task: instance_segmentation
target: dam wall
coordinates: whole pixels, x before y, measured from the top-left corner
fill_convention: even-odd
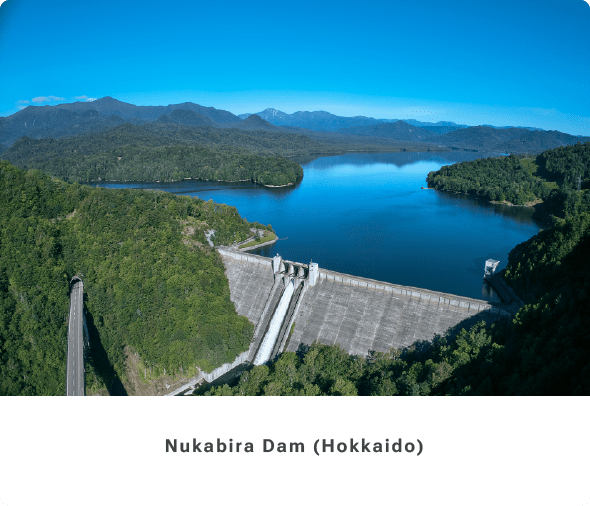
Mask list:
[[[431,341],[437,334],[442,335],[450,329],[464,326],[468,328],[482,320],[491,322],[510,313],[497,308],[485,301],[417,288],[393,284],[317,268],[316,264],[309,265],[276,258],[272,259],[224,248],[217,248],[223,259],[230,287],[231,297],[239,314],[245,316],[255,325],[254,338],[249,350],[238,357],[235,364],[225,364],[220,369],[225,373],[238,363],[255,361],[285,288],[285,284],[293,279],[297,281],[293,298],[286,312],[270,358],[274,358],[282,351],[296,351],[300,345],[310,345],[315,342],[340,346],[350,354],[366,356],[371,351],[387,352],[391,347],[399,349],[409,346],[419,340]]]

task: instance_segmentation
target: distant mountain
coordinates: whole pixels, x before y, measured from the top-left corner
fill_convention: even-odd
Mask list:
[[[232,123],[240,121],[240,118],[227,111],[216,109],[212,107],[205,107],[189,102],[178,104],[171,104],[167,106],[138,106],[120,101],[110,97],[106,97],[90,102],[77,102],[66,104],[60,104],[53,107],[78,112],[92,110],[98,111],[101,115],[116,115],[126,119],[137,118],[149,121],[155,121],[163,114],[169,114],[178,109],[192,111],[207,117],[217,123]]]
[[[106,132],[129,124],[145,126],[142,135],[150,132],[159,136],[171,136],[178,141],[200,138],[204,141],[229,145],[230,141],[241,147],[251,146],[259,152],[274,152],[275,146],[280,145],[280,152],[299,153],[354,150],[451,149],[475,150],[485,152],[537,153],[560,146],[588,141],[589,137],[578,137],[554,131],[545,131],[531,127],[499,127],[485,126],[469,127],[451,122],[422,122],[414,119],[402,120],[377,119],[363,116],[349,117],[338,116],[325,111],[301,111],[291,114],[269,108],[257,114],[236,116],[230,112],[188,102],[163,106],[138,106],[107,97],[91,102],[78,102],[53,106],[30,106],[8,117],[0,118],[0,151],[5,150],[22,137],[33,139],[51,138],[57,139],[79,135]],[[249,132],[247,140],[239,130]],[[279,137],[286,134],[293,137]]]
[[[79,113],[61,110],[48,106],[37,107],[30,106],[10,116],[0,119],[0,143],[5,145],[10,144],[30,131],[36,128],[51,127],[59,126],[64,127],[91,117],[92,113],[85,116]]]
[[[163,114],[169,114],[173,111],[178,109],[192,111],[207,117],[216,123],[221,124],[230,124],[239,122],[242,119],[228,111],[214,108],[215,107],[206,107],[189,102],[186,102],[181,104],[172,104],[164,108]]]
[[[103,131],[133,121],[133,124],[139,125],[144,122],[136,118],[127,121],[118,116],[100,116],[64,126],[60,125],[43,127],[31,130],[27,133],[28,137],[36,139],[47,138],[58,138],[69,137],[77,135]]]
[[[255,114],[273,125],[280,126],[284,126],[297,127],[317,131],[336,131],[342,128],[357,126],[363,126],[375,124],[388,121],[389,120],[380,120],[363,116],[349,117],[338,116],[325,111],[317,111],[311,112],[305,111],[301,111],[290,114],[271,108]],[[240,115],[241,118],[247,115]]]
[[[349,127],[337,130],[340,134],[355,135],[375,137],[380,137],[411,142],[426,142],[436,134],[426,129],[416,126],[411,125],[403,121],[397,121],[394,123],[383,123],[367,126]]]
[[[110,128],[121,124],[125,122],[120,116],[103,116],[98,111],[90,110],[71,111],[66,109],[60,109],[53,106],[30,106],[6,118],[0,118],[0,145],[8,146],[23,136],[28,136],[32,138],[61,137]],[[134,118],[128,121],[140,125],[141,120]]]
[[[457,125],[453,126],[449,125],[417,125],[407,122],[410,124],[416,126],[420,126],[420,128],[427,130],[431,132],[436,135],[441,135],[447,133],[467,127],[466,125]]]
[[[565,145],[572,145],[578,142],[590,142],[590,137],[579,137],[555,131],[532,131],[526,128],[498,128],[478,126],[458,130],[434,137],[429,141],[439,145],[467,149],[475,149],[482,151],[509,153],[535,153]]]
[[[480,126],[492,127],[490,128],[500,129],[519,128],[521,128],[532,131],[545,131],[544,129],[532,127],[523,127],[505,126],[500,126],[502,127],[497,126],[489,125],[485,124],[487,125],[482,125]]]
[[[158,123],[171,123],[190,126],[209,126],[213,127],[220,126],[208,117],[191,110],[179,109],[175,109],[169,114],[163,114],[155,121]]]
[[[516,128],[508,129],[497,129],[490,127],[477,126],[457,130],[438,136],[431,140],[441,145],[456,147],[463,147],[471,149],[476,149],[484,151],[488,150],[492,150],[499,144],[519,137],[524,134],[525,130]]]
[[[423,122],[418,120],[412,119],[407,119],[402,121],[415,126],[419,126],[424,128],[429,127],[448,127],[467,128],[469,125],[461,124],[457,124],[453,122],[444,121],[440,121],[435,123],[429,122]]]
[[[109,97],[105,97],[91,102],[77,102],[52,106],[30,106],[10,116],[0,119],[0,145],[9,146],[22,136],[28,136],[32,138],[59,137],[109,128],[126,122],[137,124],[159,120],[163,115],[167,115],[172,123],[184,124],[194,126],[210,126],[231,124],[241,122],[240,118],[227,111],[201,106],[190,102],[165,106],[136,106]]]
[[[101,115],[108,116],[113,115],[118,116],[124,119],[138,118],[147,121],[152,121],[165,112],[163,106],[138,106],[120,101],[108,96],[91,102],[78,102],[59,104],[55,106],[44,106],[54,108],[60,110],[64,110],[79,113],[90,111],[96,111]],[[37,109],[43,109],[40,107],[34,107]]]
[[[510,153],[512,152],[517,153],[521,152],[532,153],[536,153],[566,145],[574,145],[579,142],[583,143],[590,142],[590,137],[584,137],[574,136],[556,131],[525,131],[520,137],[507,141],[496,146],[495,150],[501,152]]]
[[[378,119],[364,116],[348,117],[337,116],[323,111],[316,111],[312,112],[304,111],[289,114],[273,108],[268,108],[255,114],[276,126],[287,126],[303,128],[318,131],[335,131],[351,127],[366,126],[383,123],[396,123],[398,119]],[[425,122],[413,119],[404,119],[405,123],[426,129],[438,135],[469,127],[469,125],[446,121],[432,122]],[[496,129],[507,129],[516,127],[504,126],[482,125]],[[519,127],[533,131],[543,131],[543,129],[532,127]],[[251,113],[237,115],[240,119],[245,119],[252,115]]]
[[[282,128],[271,123],[263,119],[257,115],[252,115],[238,123],[234,123],[228,126],[232,128],[237,128],[243,130],[261,130],[275,132],[283,132],[288,129]]]
[[[255,115],[260,117],[265,120],[273,124],[278,125],[288,124],[290,120],[291,115],[272,108],[268,108],[263,111],[255,114]],[[243,119],[246,119],[254,114],[250,113],[240,114],[239,117]]]

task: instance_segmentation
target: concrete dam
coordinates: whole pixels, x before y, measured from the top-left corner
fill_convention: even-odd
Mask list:
[[[222,256],[230,286],[231,298],[239,315],[245,316],[255,325],[254,338],[249,350],[241,356],[239,363],[247,362],[257,365],[271,360],[284,351],[296,351],[300,344],[309,345],[315,342],[330,345],[338,345],[351,354],[365,356],[371,351],[386,352],[392,347],[397,349],[409,346],[417,340],[432,340],[435,334],[443,334],[449,329],[462,324],[469,326],[480,320],[491,322],[510,313],[494,307],[485,301],[367,279],[322,269],[315,263],[306,264],[285,260],[278,255],[272,259],[221,247],[217,249]]]

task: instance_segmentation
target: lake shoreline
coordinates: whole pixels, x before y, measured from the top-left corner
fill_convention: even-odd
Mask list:
[[[461,195],[469,198],[475,200],[480,201],[497,206],[504,206],[518,208],[523,208],[534,209],[539,205],[544,201],[540,200],[534,202],[530,202],[523,205],[519,205],[504,201],[504,202],[491,201],[466,192],[459,192],[451,190],[440,189],[434,188],[421,188],[424,189],[428,189],[453,194]],[[531,218],[540,226],[542,230],[549,228],[553,225],[536,217]]]
[[[294,186],[297,182],[291,182],[284,185],[269,185],[257,182],[251,179],[235,180],[215,180],[195,178],[188,178],[165,180],[111,180],[98,178],[97,180],[91,180],[82,184],[91,185],[95,184],[112,183],[118,184],[127,183],[177,183],[185,181],[212,182],[230,183],[243,182],[249,182],[263,187],[272,188],[281,188],[290,186]]]

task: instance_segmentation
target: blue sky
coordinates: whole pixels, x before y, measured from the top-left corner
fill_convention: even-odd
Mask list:
[[[108,96],[139,105],[161,105],[190,101],[238,113],[257,112],[270,106],[290,113],[300,110],[326,110],[335,114],[430,121],[451,120],[459,123],[527,126],[554,129],[577,135],[590,135],[590,5],[584,0],[489,0],[355,1],[241,2],[91,0],[87,1],[6,0],[0,7],[0,115],[6,116],[29,104],[45,105]]]

